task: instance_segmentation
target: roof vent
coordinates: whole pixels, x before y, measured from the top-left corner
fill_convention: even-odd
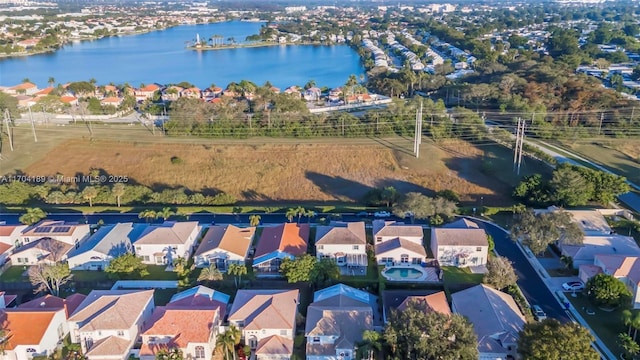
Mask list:
[[[39,306],[41,307],[45,307],[46,305],[46,304],[44,301],[40,303]]]

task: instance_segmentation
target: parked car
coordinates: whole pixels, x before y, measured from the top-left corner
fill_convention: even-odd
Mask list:
[[[369,213],[365,211],[361,211],[362,212],[358,212],[356,215],[356,216],[361,217],[365,217],[369,216]]]
[[[542,321],[546,319],[547,317],[546,313],[543,311],[541,307],[537,305],[533,305],[531,308],[533,315],[536,321]]]
[[[584,283],[580,281],[570,281],[572,282],[567,282],[562,284],[563,289],[567,291],[579,291],[584,289],[585,287]]]
[[[374,213],[374,217],[379,218],[384,218],[391,217],[391,213],[387,211],[378,211]]]

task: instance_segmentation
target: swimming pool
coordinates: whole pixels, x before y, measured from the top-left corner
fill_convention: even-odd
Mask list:
[[[394,281],[405,281],[420,280],[425,277],[425,273],[418,269],[411,267],[392,267],[385,269],[382,274],[387,280]]]

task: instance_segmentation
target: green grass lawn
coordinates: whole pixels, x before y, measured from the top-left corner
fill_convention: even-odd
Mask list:
[[[620,354],[623,350],[618,344],[618,334],[627,331],[626,327],[622,323],[622,309],[618,309],[610,312],[604,311],[592,305],[586,297],[582,295],[578,295],[578,297],[566,296],[572,305],[588,323],[591,328],[613,354]],[[590,315],[586,314],[585,308],[595,311],[595,315]]]
[[[483,279],[483,274],[472,274],[469,268],[459,268],[451,266],[447,266],[441,268],[444,273],[443,278],[443,282],[450,284],[480,284]]]
[[[93,282],[114,281],[108,278],[107,273],[103,271],[76,270],[72,271],[73,276],[73,280],[83,282]]]
[[[25,271],[25,266],[11,266],[4,271],[0,277],[0,282],[13,282],[28,281],[28,277],[22,275]]]
[[[513,159],[512,150],[497,144],[488,144],[482,147],[485,152],[482,168],[485,175],[493,176],[497,180],[512,186],[516,186],[524,176],[535,174],[540,174],[544,177],[550,177],[552,170],[549,166],[542,162],[528,157],[522,162],[520,176],[512,171],[513,165]]]
[[[143,280],[178,280],[177,273],[172,271],[165,271],[167,265],[148,265],[147,269],[149,273]]]

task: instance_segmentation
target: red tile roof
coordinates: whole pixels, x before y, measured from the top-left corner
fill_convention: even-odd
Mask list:
[[[180,348],[186,348],[189,343],[207,343],[215,327],[219,324],[214,323],[217,315],[217,310],[172,309],[165,307],[157,307],[154,311],[148,327],[143,333],[143,335],[165,336],[173,336],[172,342]],[[154,354],[154,347],[147,346],[146,350]]]
[[[6,324],[4,327],[8,333],[8,338],[5,349],[12,350],[21,345],[39,345],[45,333],[57,311],[35,311],[1,310],[0,315],[1,323]]]
[[[259,241],[254,258],[265,255],[277,250],[287,253],[294,256],[306,253],[307,249],[307,243],[309,236],[309,232],[310,228],[308,224],[285,223],[280,225],[264,228]]]

